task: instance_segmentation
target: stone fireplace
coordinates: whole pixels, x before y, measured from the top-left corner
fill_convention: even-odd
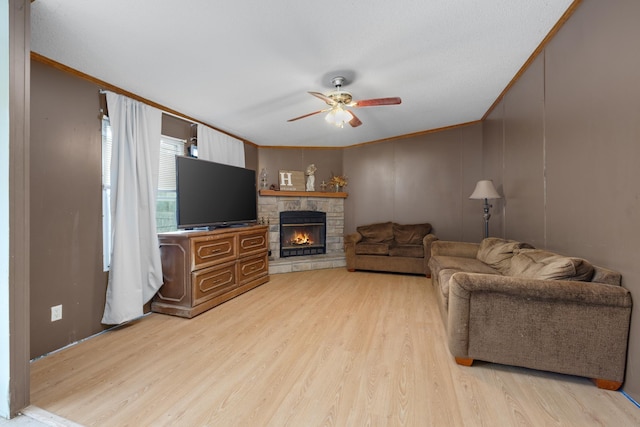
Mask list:
[[[341,267],[346,267],[344,251],[344,199],[348,195],[344,193],[299,192],[264,190],[260,190],[258,200],[258,220],[269,225],[269,246],[270,250],[269,265],[270,274],[289,272]],[[281,232],[287,231],[288,226],[281,227],[281,214],[285,212],[315,212],[325,216],[324,252],[281,256]],[[300,238],[304,241],[304,235]],[[318,252],[314,246],[314,252]]]

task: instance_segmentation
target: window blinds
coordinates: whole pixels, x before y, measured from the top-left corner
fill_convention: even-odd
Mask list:
[[[159,174],[158,185],[158,190],[163,191],[176,191],[175,181],[175,155],[183,156],[185,153],[185,147],[186,141],[181,139],[166,136],[162,136],[160,143]],[[102,121],[102,132],[103,140],[102,153],[103,157],[102,174],[104,188],[110,188],[112,140],[111,128],[109,122],[109,118],[105,116]]]

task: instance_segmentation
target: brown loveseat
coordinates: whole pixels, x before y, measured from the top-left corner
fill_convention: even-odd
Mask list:
[[[458,242],[437,241],[433,243],[430,263],[432,280],[447,331],[448,348],[459,364],[471,365],[474,359],[592,378],[600,388],[616,390],[623,383],[632,304],[630,292],[621,286],[621,275],[617,272],[593,265],[584,259],[562,256],[551,252],[535,249],[524,243],[488,237],[479,244]]]
[[[403,225],[392,222],[386,222],[357,227],[356,232],[345,237],[346,266],[349,271],[366,270],[430,275],[428,264],[431,252],[431,243],[437,239],[431,232],[432,227],[429,223],[407,225]]]

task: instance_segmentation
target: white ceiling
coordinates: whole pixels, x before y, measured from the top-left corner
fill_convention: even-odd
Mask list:
[[[347,146],[480,120],[570,5],[573,0],[344,0],[340,1],[246,0],[216,1],[206,0],[38,0],[31,4],[32,51],[260,146]],[[403,104],[354,109],[363,126],[336,128],[317,115],[290,123],[286,120],[327,107],[321,100],[305,93],[309,91],[329,92],[333,75],[343,75],[352,82],[345,87],[357,99],[400,96]]]

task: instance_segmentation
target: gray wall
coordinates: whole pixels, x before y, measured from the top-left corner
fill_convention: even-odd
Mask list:
[[[0,4],[0,21],[4,22],[0,30],[0,82],[0,179],[0,259],[0,339],[0,418],[17,416],[19,410],[30,404],[29,323],[29,232],[29,205],[30,201],[29,178],[30,110],[29,96],[30,84],[30,1],[16,0]]]
[[[99,117],[99,92],[95,85],[32,60],[31,91],[31,131],[30,164],[31,212],[30,218],[31,234],[30,252],[31,266],[30,316],[31,320],[31,358],[36,357],[102,330],[100,322],[104,306],[107,275],[102,270],[101,169],[101,123]],[[63,304],[63,319],[55,322],[50,322],[50,306]]]
[[[482,124],[476,124],[449,130],[393,141],[357,146],[344,150],[344,173],[349,176],[348,197],[345,202],[345,233],[353,232],[357,226],[384,221],[393,221],[404,224],[430,222],[439,238],[449,240],[480,241],[483,235],[482,202],[468,199],[477,181],[486,177],[482,172]],[[492,226],[491,233],[496,233]]]
[[[505,237],[528,241],[537,246],[586,258],[599,265],[619,270],[623,277],[623,285],[631,291],[635,301],[640,300],[640,264],[638,260],[638,243],[640,239],[640,86],[638,82],[640,55],[637,43],[640,38],[640,3],[635,0],[585,0],[546,48],[486,120],[483,127],[483,169],[499,179],[505,195],[503,228]],[[640,401],[640,311],[633,310],[626,379],[623,389]]]

